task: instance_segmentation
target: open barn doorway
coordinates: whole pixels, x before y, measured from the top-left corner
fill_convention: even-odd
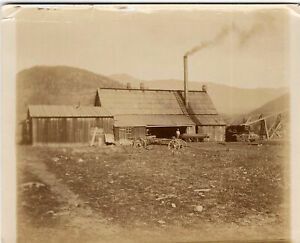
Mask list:
[[[187,127],[185,126],[181,127],[147,127],[147,131],[148,135],[154,135],[158,138],[169,138],[176,137],[176,130],[179,129],[180,133],[181,134],[186,133],[186,131]]]

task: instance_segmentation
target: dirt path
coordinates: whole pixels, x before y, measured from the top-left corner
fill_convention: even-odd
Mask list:
[[[57,196],[56,200],[62,202],[65,206],[60,209],[60,211],[54,214],[60,219],[60,223],[56,228],[46,227],[37,228],[27,225],[26,232],[20,239],[20,243],[39,243],[37,242],[57,243],[61,242],[68,243],[90,243],[95,242],[100,243],[104,242],[117,243],[121,242],[125,243],[134,242],[161,242],[162,238],[164,238],[163,242],[169,241],[169,237],[163,236],[163,232],[160,230],[152,231],[154,230],[147,230],[133,229],[129,230],[111,224],[106,220],[102,218],[98,211],[96,214],[81,198],[73,192],[52,173],[48,171],[46,165],[42,162],[37,163],[25,160],[23,164],[29,171],[50,187],[52,192]]]
[[[53,227],[38,227],[30,225],[26,225],[26,232],[22,232],[19,243],[38,243],[42,242],[49,243],[84,243],[99,243],[106,242],[110,243],[149,242],[165,242],[210,241],[221,241],[227,239],[235,240],[246,239],[261,239],[266,237],[277,238],[274,232],[278,232],[278,237],[282,236],[280,226],[244,226],[234,224],[230,224],[203,223],[192,230],[188,228],[168,226],[145,229],[145,227],[138,227],[125,228],[111,222],[100,214],[99,211],[95,212],[88,204],[52,173],[47,168],[46,164],[41,160],[43,152],[38,156],[37,154],[21,158],[20,166],[29,171],[50,187],[52,192],[56,195],[55,200],[61,201],[63,205],[55,214],[59,221],[59,223]],[[131,225],[130,221],[127,225]]]
[[[102,237],[106,234],[106,238],[111,235],[115,235],[116,231],[113,227],[107,225],[107,221],[103,219],[99,213],[95,214],[91,208],[77,195],[74,193],[64,184],[52,173],[48,171],[45,164],[41,162],[40,163],[36,163],[29,161],[25,161],[26,166],[28,170],[36,176],[42,181],[46,184],[50,186],[52,192],[58,197],[55,199],[67,206],[62,207],[60,211],[55,213],[56,216],[60,217],[60,221],[62,222],[61,228],[65,233],[65,230],[70,231],[73,237],[68,236],[69,240],[74,237],[79,240],[83,232],[96,233],[100,235],[103,234]],[[64,238],[63,234],[60,236],[59,230],[55,232],[57,237],[62,237]],[[54,240],[55,236],[52,241],[57,243],[57,239]],[[107,242],[104,239],[103,242]],[[100,242],[102,242],[99,238]]]

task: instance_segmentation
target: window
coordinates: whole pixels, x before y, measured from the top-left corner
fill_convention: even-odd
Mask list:
[[[119,128],[119,139],[132,139],[132,128],[130,127],[126,127],[122,128]]]
[[[126,129],[125,127],[125,132],[126,138],[131,138],[132,132],[132,128],[128,127]]]

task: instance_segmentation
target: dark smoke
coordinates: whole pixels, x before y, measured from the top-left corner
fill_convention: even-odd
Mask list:
[[[234,24],[232,26],[232,31],[238,35],[239,45],[241,47],[245,45],[251,38],[258,34],[262,32],[263,28],[263,25],[260,23],[255,23],[254,26],[253,24],[249,30],[244,30],[238,27]]]
[[[200,44],[194,47],[185,53],[185,56],[189,56],[203,49],[214,46],[222,42],[230,33],[234,33],[237,35],[238,39],[239,46],[242,47],[247,43],[248,43],[251,38],[260,33],[263,32],[265,26],[264,26],[263,22],[259,21],[257,22],[251,26],[251,28],[246,30],[239,27],[235,24],[234,23],[230,26],[227,26],[223,27],[213,40],[203,42]]]
[[[188,56],[194,54],[196,52],[200,51],[200,50],[208,47],[213,46],[220,42],[229,34],[230,30],[230,28],[226,27],[224,27],[213,40],[209,41],[203,42],[199,45],[196,46],[190,50],[185,53],[185,56]]]

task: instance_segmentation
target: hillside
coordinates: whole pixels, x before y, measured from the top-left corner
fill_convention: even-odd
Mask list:
[[[247,89],[234,87],[212,83],[206,82],[194,82],[192,81],[188,83],[191,90],[201,90],[203,84],[206,84],[209,93],[218,111],[223,114],[227,116],[245,114],[251,111],[276,98],[287,92],[287,89],[274,89],[270,88],[258,89]],[[140,82],[144,82],[145,86],[152,89],[183,89],[183,81],[172,79],[167,80],[154,80],[146,81],[141,80]],[[112,78],[124,84],[132,81],[132,87],[138,87],[139,83],[138,79],[134,79],[133,77],[128,78],[128,75],[119,74],[110,76]]]
[[[86,105],[93,105],[97,87],[123,87],[123,85],[116,81],[107,77],[87,71],[82,69],[64,66],[56,66],[52,67],[42,66],[38,66],[24,70],[18,73],[16,82],[17,88],[17,119],[20,123],[26,116],[27,109],[29,104],[51,104],[58,105],[62,104],[69,105],[79,104]]]
[[[258,108],[251,112],[250,113],[249,115],[263,114],[267,114],[266,115],[278,112],[283,111],[289,110],[290,102],[290,94],[288,93],[285,94],[275,99],[270,101]]]
[[[254,121],[258,119],[261,114],[265,117],[265,116],[269,116],[275,114],[275,116],[272,116],[267,119],[267,123],[269,126],[274,122],[276,118],[276,114],[279,113],[283,112],[282,115],[282,121],[287,125],[289,118],[290,99],[290,95],[289,93],[285,93],[285,94],[266,103],[260,107],[246,114],[240,115],[233,119],[231,123],[233,124],[237,124],[241,123],[245,119],[249,119],[248,122]],[[257,126],[259,126],[258,123]]]
[[[110,78],[121,83],[125,85],[128,83],[130,83],[131,84],[133,88],[139,88],[140,84],[140,83],[142,80],[132,76],[128,74],[122,73],[120,74],[114,74],[109,76],[109,78]]]

